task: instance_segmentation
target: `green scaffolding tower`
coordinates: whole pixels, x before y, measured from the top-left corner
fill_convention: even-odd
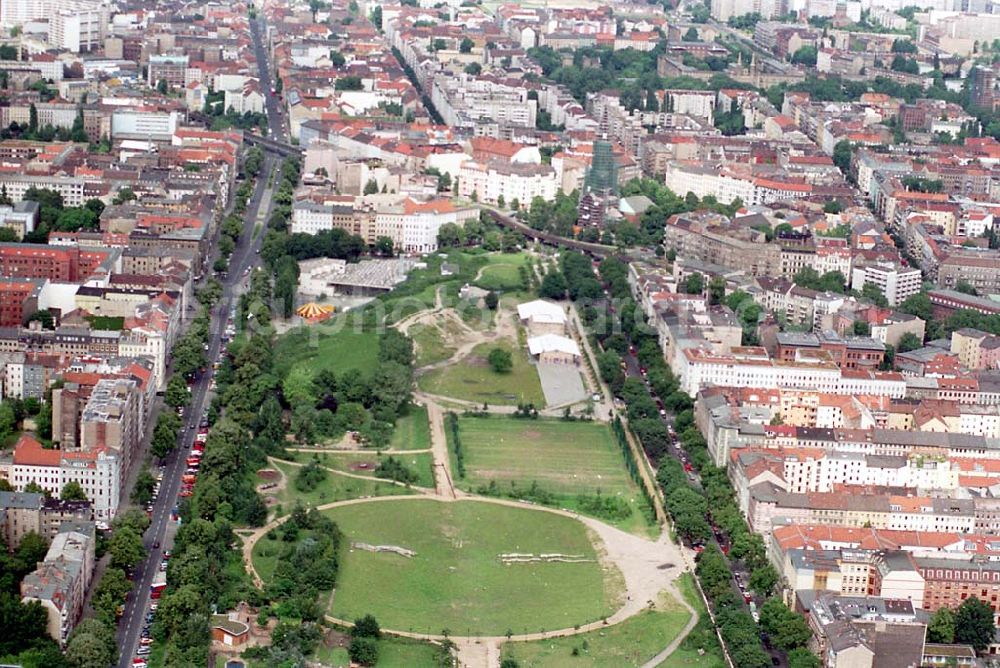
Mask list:
[[[584,183],[585,191],[604,196],[617,194],[618,176],[617,166],[612,149],[612,144],[604,140],[596,140],[593,145],[593,153],[591,165],[587,172]]]

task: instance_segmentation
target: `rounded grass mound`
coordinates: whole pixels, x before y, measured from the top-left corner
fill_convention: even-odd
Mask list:
[[[325,510],[346,535],[340,573],[329,614],[348,621],[372,612],[386,629],[459,636],[519,634],[566,628],[605,618],[620,606],[623,588],[619,570],[601,564],[586,527],[576,520],[546,512],[473,501],[446,503],[429,500],[414,500],[403,502],[376,502]],[[374,551],[350,546],[357,543],[391,547],[393,551]],[[549,555],[544,562],[530,560],[530,556]],[[398,548],[414,552],[413,556],[404,556]]]

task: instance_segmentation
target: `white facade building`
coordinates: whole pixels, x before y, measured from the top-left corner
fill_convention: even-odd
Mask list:
[[[860,291],[867,284],[874,284],[886,298],[889,304],[893,306],[898,305],[910,296],[918,293],[922,286],[922,276],[921,271],[915,268],[908,268],[890,263],[878,263],[855,268],[852,272],[852,289]]]
[[[143,111],[132,109],[114,110],[112,115],[111,134],[114,139],[145,139],[163,141],[170,141],[173,137],[181,119],[181,115],[176,111]]]
[[[484,164],[470,160],[462,165],[459,178],[459,195],[472,199],[474,193],[479,202],[497,204],[502,197],[505,205],[510,205],[515,199],[523,206],[528,206],[534,197],[540,197],[547,201],[554,200],[560,184],[554,169],[548,165],[539,165],[493,161]]]
[[[833,363],[805,364],[771,361],[762,348],[758,354],[751,352],[739,355],[715,355],[700,349],[678,349],[671,367],[680,381],[680,388],[693,397],[704,388],[712,386],[807,389],[836,394],[866,394],[902,398],[906,392],[906,384],[901,375],[894,373],[862,372],[857,370],[843,371]]]
[[[52,495],[57,497],[68,482],[78,483],[93,506],[96,519],[109,522],[116,516],[119,505],[120,489],[120,457],[104,448],[96,448],[89,452],[73,451],[43,450],[38,442],[25,435],[15,446],[10,482],[18,491],[33,482]]]

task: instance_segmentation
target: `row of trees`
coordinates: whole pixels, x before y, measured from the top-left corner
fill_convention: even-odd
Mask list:
[[[167,570],[168,587],[161,598],[152,636],[164,647],[164,665],[193,666],[207,663],[212,608],[226,610],[242,599],[258,606],[264,602],[259,591],[251,585],[240,562],[233,525],[259,526],[266,520],[267,509],[255,488],[253,472],[265,464],[267,454],[275,454],[283,450],[284,428],[279,405],[276,412],[268,410],[270,398],[276,404],[277,380],[269,375],[273,361],[269,310],[271,286],[266,272],[254,272],[248,290],[239,298],[237,322],[242,334],[230,346],[217,377],[217,392],[207,416],[211,425],[194,494],[178,503],[182,524],[176,536],[173,555]],[[205,365],[204,347],[209,335],[209,314],[203,310],[173,349],[174,373],[191,376]],[[253,177],[263,163],[250,153],[243,165],[250,178],[241,187],[234,205],[235,218],[225,223],[222,238],[229,238],[233,249],[245,229],[241,221],[254,187]],[[179,421],[163,416],[154,430],[153,449],[158,456],[165,456],[176,443]],[[260,319],[259,327],[246,328],[250,314]],[[175,401],[182,398],[180,386],[174,384]]]
[[[615,314],[602,314],[615,319],[612,323],[596,323],[603,316],[586,307],[582,318],[598,325],[590,331],[604,350],[598,358],[598,372],[625,404],[630,426],[647,454],[659,464],[657,478],[677,534],[689,543],[700,543],[712,537],[713,524],[729,538],[731,557],[743,561],[751,573],[750,587],[761,595],[768,596],[777,583],[778,574],[767,561],[763,541],[760,536],[749,531],[735,502],[733,492],[724,469],[712,466],[704,439],[694,422],[691,398],[684,393],[664,360],[656,336],[646,324],[641,308],[632,300],[627,280],[627,266],[619,260],[609,257],[600,264],[600,277],[617,306]],[[760,646],[756,625],[731,588],[732,573],[721,552],[711,545],[702,555],[697,574],[713,604],[720,630],[736,666],[770,666],[770,659]],[[701,488],[691,485],[680,462],[667,454],[671,438],[644,383],[636,378],[624,378],[621,368],[622,358],[634,344],[639,363],[646,369],[649,386],[666,408],[676,413],[674,424],[680,444],[688,454],[690,463],[701,473]],[[710,290],[716,303],[726,298],[723,290]]]
[[[977,329],[1000,336],[1000,315],[987,315],[968,309],[958,309],[945,318],[941,319],[935,317],[932,303],[926,292],[922,292],[905,299],[898,309],[903,312],[914,315],[926,321],[926,329],[925,333],[928,340],[946,337],[958,329],[967,328]]]
[[[973,595],[966,599],[954,610],[947,607],[938,608],[927,625],[927,642],[948,644],[955,643],[971,645],[977,652],[985,651],[994,641],[996,630],[993,612],[989,604]]]
[[[349,372],[339,375],[322,373],[306,377],[276,369],[271,313],[272,305],[283,306],[276,298],[271,272],[257,271],[251,275],[249,287],[238,301],[236,319],[241,330],[215,374],[219,392],[209,411],[211,426],[200,475],[192,497],[181,504],[182,525],[168,571],[168,589],[162,598],[154,635],[164,643],[169,665],[204,665],[208,644],[208,614],[211,606],[224,610],[242,599],[262,608],[262,619],[275,614],[282,620],[272,636],[273,643],[264,662],[272,666],[309,653],[319,637],[317,593],[331,588],[336,576],[337,530],[321,515],[298,508],[280,533],[287,543],[272,583],[263,593],[253,587],[244,574],[232,529],[234,525],[258,526],[266,520],[267,510],[255,489],[255,471],[266,464],[266,456],[283,454],[286,434],[290,429],[306,439],[332,417],[363,428],[366,421],[372,439],[389,439],[395,418],[409,396],[413,352],[412,341],[391,329],[380,339],[379,366],[372,379]],[[321,484],[322,467],[306,467],[296,484],[308,487]]]

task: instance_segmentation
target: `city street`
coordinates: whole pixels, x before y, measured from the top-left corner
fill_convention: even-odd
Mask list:
[[[731,560],[724,553],[723,558],[727,563],[733,575],[731,582],[731,588],[741,601],[744,595],[744,588],[748,587],[750,574],[739,562]],[[628,352],[624,357],[626,377],[637,378],[643,382],[651,398],[658,399],[643,376],[639,361],[634,353]],[[670,455],[679,461],[686,462],[687,456],[677,438],[677,434],[672,434],[668,451]],[[787,665],[784,655],[776,650],[768,649],[774,666],[783,666]],[[701,481],[698,472],[694,471],[688,474],[689,481],[697,489],[701,490]],[[713,533],[708,542],[721,550],[722,544],[719,538],[721,534]],[[668,411],[666,416],[662,418],[667,426],[673,428],[673,415]],[[752,599],[758,607],[763,601],[762,597],[756,596]],[[655,472],[656,462],[648,461],[651,467]],[[749,612],[749,604],[744,604],[745,609]],[[724,541],[726,536],[721,536]],[[742,588],[740,582],[744,583]]]
[[[171,550],[175,529],[170,519],[172,509],[177,504],[186,457],[193,444],[198,424],[210,401],[211,363],[206,372],[200,375],[192,386],[192,402],[185,415],[184,425],[177,448],[167,459],[159,495],[154,503],[151,524],[144,537],[144,544],[148,551],[147,558],[137,567],[133,576],[135,585],[127,601],[118,634],[120,653],[119,668],[130,667],[149,605],[150,588],[165,551]],[[253,236],[255,222],[269,220],[272,206],[268,182],[273,172],[276,179],[280,174],[280,161],[275,156],[266,155],[254,192],[247,206],[243,236],[230,259],[229,271],[223,283],[223,295],[212,311],[207,356],[210,363],[218,357],[221,347],[221,338],[231,308],[236,305],[245,277],[245,271],[255,265],[264,234]],[[277,116],[275,101],[268,97],[268,114],[271,137],[282,138],[287,137],[283,120]],[[271,90],[266,58],[260,60],[261,76],[267,90]],[[254,30],[258,53],[263,54],[258,32]]]

